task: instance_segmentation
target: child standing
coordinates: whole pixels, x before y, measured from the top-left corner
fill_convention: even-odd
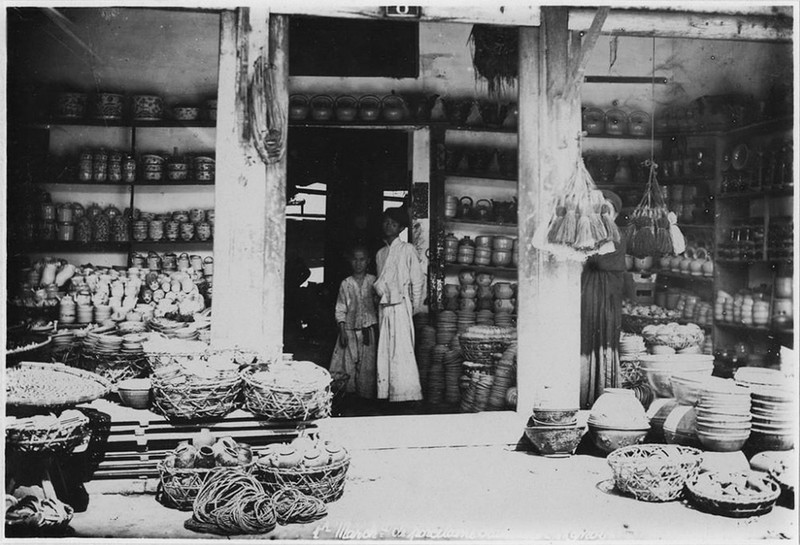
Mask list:
[[[423,399],[414,349],[414,330],[412,317],[422,306],[425,277],[421,262],[414,245],[400,240],[399,235],[408,225],[408,215],[403,208],[390,208],[384,212],[382,227],[386,245],[377,252],[376,261],[378,276],[374,287],[380,299],[379,306],[380,332],[377,363],[378,397],[392,402],[417,401]]]
[[[375,399],[376,393],[377,316],[374,299],[374,285],[376,277],[366,272],[370,259],[366,247],[356,246],[349,253],[349,259],[353,274],[341,282],[335,309],[335,315],[339,330],[339,336],[334,350],[330,367],[330,373],[347,373],[349,377],[346,387],[346,392],[355,393],[364,398]]]

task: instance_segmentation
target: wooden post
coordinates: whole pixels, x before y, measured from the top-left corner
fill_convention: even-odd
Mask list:
[[[271,17],[267,9],[254,7],[222,12],[221,18],[217,140],[217,180],[215,186],[215,267],[212,330],[212,344],[217,348],[238,347],[257,351],[265,358],[280,358],[282,350],[286,180],[285,159],[266,167],[247,138],[247,84],[257,56],[269,54],[275,73],[275,98],[287,112],[287,52],[288,32],[285,15]]]

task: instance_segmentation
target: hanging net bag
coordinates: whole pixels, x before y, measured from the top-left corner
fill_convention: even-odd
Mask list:
[[[648,180],[643,197],[630,216],[630,220],[624,231],[627,253],[637,258],[643,258],[649,256],[656,258],[673,253],[673,244],[669,214],[661,189],[657,181],[656,171],[657,166],[653,161],[649,161],[650,165]]]

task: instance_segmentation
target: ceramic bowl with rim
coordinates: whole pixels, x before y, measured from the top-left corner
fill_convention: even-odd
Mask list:
[[[565,426],[574,424],[579,409],[562,409],[538,407],[534,407],[533,412],[533,417],[536,422],[546,426]]]
[[[145,409],[149,406],[151,389],[151,383],[149,379],[126,379],[117,383],[117,391],[123,403],[127,406],[138,409]]]
[[[589,423],[589,431],[595,446],[601,451],[607,454],[619,448],[631,445],[642,444],[650,428],[637,430],[635,429],[617,429],[604,427]]]
[[[586,430],[584,426],[570,425],[566,426],[527,426],[524,433],[531,443],[535,446],[539,453],[545,456],[569,456],[574,452],[581,440]]]
[[[747,441],[750,435],[749,429],[746,433],[737,435],[727,434],[715,434],[704,432],[698,430],[697,436],[704,448],[717,452],[731,452],[740,451]]]
[[[618,430],[627,429],[631,430],[650,429],[650,423],[644,408],[637,398],[632,390],[620,388],[606,388],[603,394],[595,400],[591,408],[588,422],[605,428]]]
[[[181,121],[191,121],[198,120],[200,116],[200,108],[192,106],[175,106],[172,110],[173,115],[174,119]]]

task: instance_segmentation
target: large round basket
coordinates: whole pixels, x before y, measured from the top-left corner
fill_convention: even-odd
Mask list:
[[[39,427],[29,420],[21,422],[6,423],[6,444],[8,448],[18,452],[29,454],[55,454],[69,452],[84,441],[90,433],[89,418],[81,414],[81,418],[77,418],[55,422],[51,426]]]
[[[237,371],[236,373],[221,373],[212,377],[202,377],[188,373],[182,374],[155,374],[151,377],[153,401],[153,408],[168,419],[177,421],[215,419],[223,417],[238,407],[241,390],[241,382]]]
[[[465,339],[460,336],[459,341],[464,360],[478,364],[488,365],[492,365],[501,357],[503,352],[509,345],[509,341],[497,340],[489,340]]]
[[[131,378],[138,378],[144,376],[148,370],[148,364],[146,356],[142,353],[136,354],[112,353],[106,353],[93,351],[89,349],[83,349],[81,355],[78,365],[82,368],[96,373],[104,377],[111,382],[114,387],[118,382]]]
[[[266,417],[271,420],[307,421],[326,417],[331,414],[332,397],[331,386],[332,379],[328,371],[312,362],[304,361],[282,361],[267,365],[250,367],[242,371],[244,402],[245,409],[258,416]]]
[[[328,465],[316,468],[297,467],[287,468],[280,468],[258,462],[255,474],[268,493],[274,493],[286,486],[294,486],[304,493],[315,497],[327,503],[338,500],[343,495],[347,472],[350,464],[350,459],[348,455],[345,459]]]
[[[32,334],[22,336],[18,336],[15,341],[16,348],[6,349],[6,367],[14,366],[22,361],[49,361],[49,352],[52,342],[52,337]],[[7,344],[12,339],[8,338]]]
[[[159,499],[165,506],[183,511],[192,510],[194,501],[209,474],[215,468],[177,468],[168,466],[162,461],[158,467],[160,477],[159,488]],[[244,466],[237,466],[243,473],[253,473],[256,464],[253,462]]]
[[[6,371],[6,406],[10,413],[19,414],[52,411],[89,402],[102,397],[110,392],[111,384],[104,378],[94,373],[54,363],[22,362],[17,366]]]
[[[613,470],[615,485],[621,492],[630,494],[642,501],[661,502],[675,500],[680,496],[687,481],[694,479],[698,472],[702,453],[699,449],[675,445],[645,444],[619,448],[608,455],[607,461]]]
[[[734,480],[737,486],[743,487],[749,477],[745,474],[738,474],[722,476],[715,473],[704,473],[695,480],[688,482],[686,487],[688,498],[692,505],[704,512],[734,518],[743,518],[762,515],[771,511],[781,493],[780,486],[771,478],[756,477],[764,491],[740,496],[735,496],[724,494],[715,486],[715,481],[720,479],[725,481]]]

